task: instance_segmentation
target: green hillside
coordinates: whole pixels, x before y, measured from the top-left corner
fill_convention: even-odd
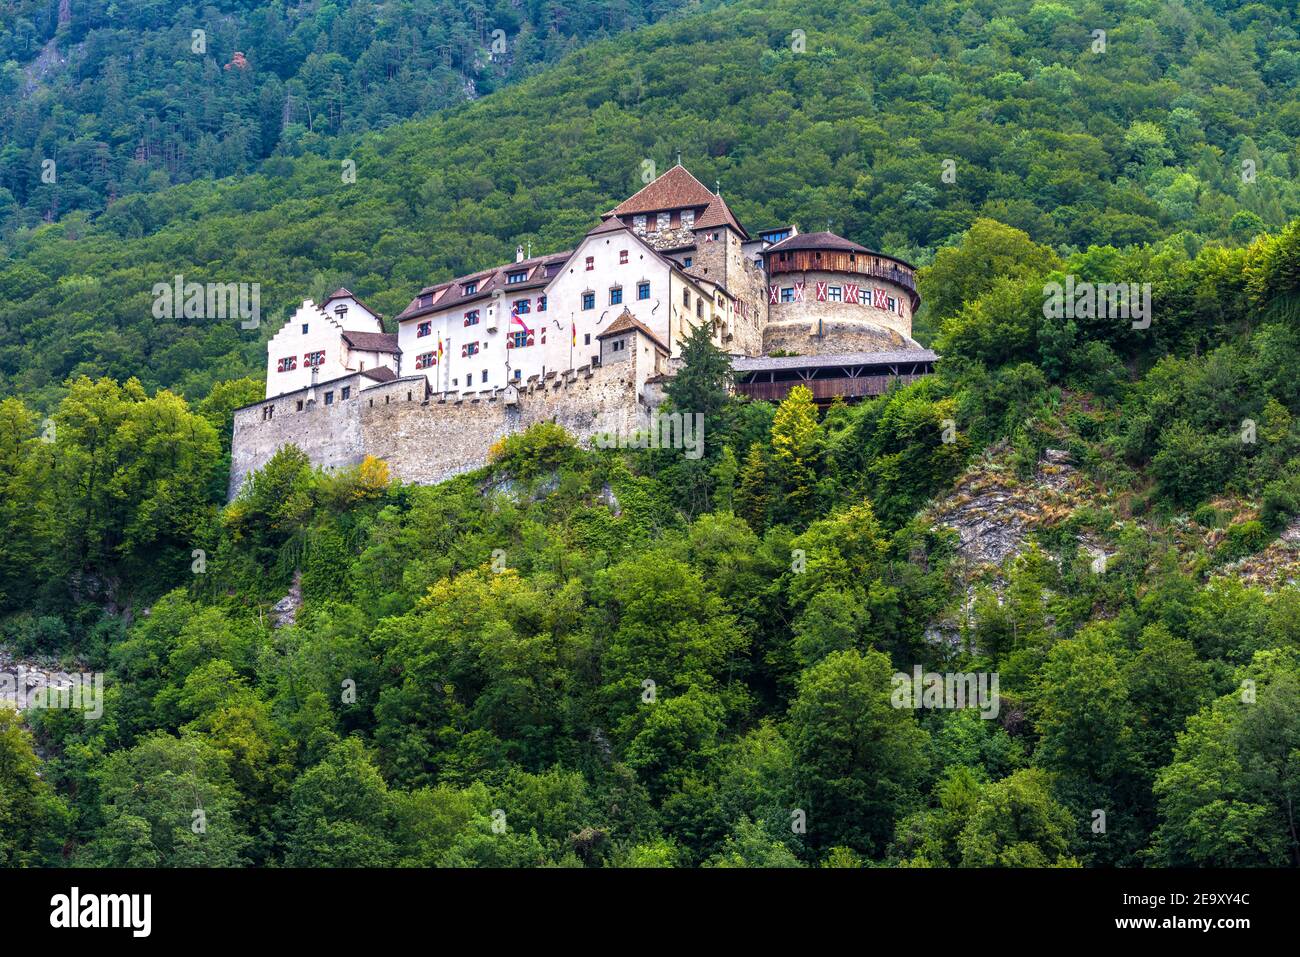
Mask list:
[[[172,184],[249,172],[268,155],[292,155],[480,96],[529,74],[587,42],[651,22],[684,7],[687,0],[630,0],[608,3],[586,0],[550,0],[544,3],[412,0],[397,3],[237,0],[175,5],[154,0],[10,0],[0,18],[0,234],[82,210],[95,214],[126,195],[156,192]]]
[[[305,296],[344,284],[391,316],[426,282],[510,258],[517,243],[532,240],[534,250],[564,249],[604,210],[639,186],[645,159],[665,168],[676,154],[706,183],[718,180],[737,213],[752,227],[794,219],[921,262],[982,215],[1005,222],[1058,249],[1149,243],[1171,237],[1193,254],[1207,238],[1239,242],[1300,214],[1295,137],[1300,131],[1300,44],[1281,6],[1194,4],[1184,9],[1137,2],[1086,5],[1078,11],[1054,3],[866,3],[812,11],[795,2],[752,1],[593,45],[537,77],[436,118],[396,125],[355,145],[322,143],[323,153],[269,159],[258,175],[125,198],[89,224],[81,215],[17,238],[0,274],[0,393],[24,394],[48,405],[69,375],[139,376],[147,387],[169,386],[199,398],[219,379],[260,371],[272,320],[251,334],[230,323],[157,321],[151,314],[151,287],[180,273],[193,280],[260,282],[264,315],[273,317]],[[1105,53],[1092,52],[1097,23],[1108,24]],[[356,184],[342,181],[343,160],[357,163]],[[955,182],[943,182],[946,159],[955,161]],[[796,29],[805,35],[804,53],[792,49]]]
[[[545,73],[451,113],[377,132],[353,151],[270,160],[258,176],[177,187],[19,236],[0,278],[5,398],[0,399],[0,656],[105,673],[104,714],[89,722],[73,710],[0,711],[0,866],[627,867],[1294,867],[1300,864],[1296,763],[1300,734],[1300,211],[1295,207],[1296,35],[1280,6],[1120,3],[1071,10],[1056,3],[871,4],[819,15],[780,0],[752,1],[592,46]],[[915,259],[938,372],[877,399],[819,410],[804,387],[776,406],[731,395],[723,356],[699,332],[667,387],[670,408],[704,415],[704,456],[691,460],[669,449],[587,450],[547,423],[503,440],[480,469],[433,487],[400,485],[377,460],[327,474],[288,446],[228,506],[224,500],[231,409],[261,395],[264,328],[152,319],[150,286],[173,277],[260,282],[278,307],[343,283],[390,315],[425,281],[509,257],[517,241],[558,249],[676,151],[752,225],[797,219]],[[913,671],[999,677],[997,708],[909,707],[897,695]],[[1052,284],[1135,284],[1150,294],[1150,321],[1043,308]],[[1109,22],[1105,53],[1092,53],[1093,30]],[[357,159],[357,183],[339,181],[347,157]]]

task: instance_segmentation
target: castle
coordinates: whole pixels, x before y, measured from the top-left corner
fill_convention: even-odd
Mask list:
[[[483,464],[491,444],[541,420],[557,422],[581,438],[647,428],[691,331],[705,325],[715,345],[731,356],[737,392],[761,399],[781,400],[795,384],[807,385],[820,402],[880,394],[893,382],[931,373],[937,356],[910,338],[912,318],[919,303],[913,266],[827,232],[800,233],[793,224],[749,235],[718,191],[710,191],[679,163],[606,213],[572,250],[527,259],[519,247],[515,262],[423,287],[396,319],[396,332],[385,331],[382,317],[344,287],[319,304],[306,300],[268,343],[266,399],[235,412],[230,495],[283,444],[296,444],[319,467],[354,465],[368,454],[386,460],[394,477],[410,482],[432,483]]]

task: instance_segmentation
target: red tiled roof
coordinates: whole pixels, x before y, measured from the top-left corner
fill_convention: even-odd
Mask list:
[[[624,312],[605,330],[597,334],[596,339],[603,339],[621,333],[634,330],[646,336],[659,348],[666,353],[671,352],[654,333],[634,316],[626,307]]]
[[[767,248],[764,253],[810,249],[815,250],[828,250],[872,253],[867,248],[830,232],[820,231],[793,235]]]
[[[705,211],[696,221],[693,228],[698,229],[726,226],[736,230],[746,241],[751,237],[739,222],[721,196],[717,195],[714,200]]]
[[[627,215],[691,207],[706,207],[713,203],[716,197],[701,183],[681,165],[676,165],[608,212],[605,217]]]
[[[557,267],[568,261],[572,250],[514,262],[469,274],[441,283],[425,287],[397,317],[399,322],[416,316],[439,311],[458,305],[465,305],[491,297],[499,291],[508,292],[539,288],[546,285],[555,274],[547,275],[547,267],[553,265]],[[527,269],[528,275],[524,282],[506,283],[507,274]],[[466,294],[461,290],[469,282],[478,282],[474,293]],[[433,296],[428,306],[420,306],[420,298],[427,295]]]
[[[394,354],[399,352],[397,334],[351,331],[343,331],[343,339],[354,349],[370,352],[378,352]]]

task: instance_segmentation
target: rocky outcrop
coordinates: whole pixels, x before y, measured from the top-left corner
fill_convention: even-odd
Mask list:
[[[272,608],[272,626],[276,629],[295,624],[297,614],[302,607],[301,571],[295,571],[293,581],[287,594],[274,604]]]
[[[1047,449],[1033,478],[1027,482],[1018,478],[1009,464],[1006,446],[991,448],[982,460],[964,474],[951,494],[932,506],[929,517],[931,524],[952,528],[959,536],[958,554],[971,566],[998,566],[1023,550],[1030,532],[1040,525],[1053,524],[1068,516],[1090,490],[1090,486],[1072,465],[1068,451]]]

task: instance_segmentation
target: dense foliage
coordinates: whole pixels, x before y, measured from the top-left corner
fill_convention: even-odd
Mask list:
[[[80,213],[10,239],[10,257],[0,263],[0,394],[24,394],[48,412],[69,376],[132,378],[197,400],[216,382],[262,370],[265,344],[291,306],[345,285],[391,317],[425,284],[510,259],[518,242],[543,252],[568,248],[606,211],[641,185],[647,159],[663,171],[677,152],[704,183],[717,181],[742,220],[754,228],[796,220],[806,229],[825,228],[923,264],[982,215],[1016,227],[1059,252],[1105,244],[1138,245],[1174,235],[1191,254],[1209,237],[1242,241],[1300,215],[1299,103],[1300,41],[1285,5],[1230,3],[1172,5],[1141,0],[1073,5],[1029,0],[919,0],[810,6],[793,0],[741,0],[710,12],[589,45],[539,75],[436,118],[399,124],[361,138],[332,138],[298,156],[285,149],[264,161],[256,175],[125,197],[92,220]],[[152,288],[179,274],[190,281],[259,283],[264,321],[257,331],[220,319],[154,318]],[[1093,52],[1093,29],[1107,29],[1105,52]],[[344,181],[344,160],[356,161],[356,182]]]
[[[555,425],[507,437],[484,468],[432,488],[394,485],[381,461],[325,475],[292,446],[279,453],[228,507],[219,503],[229,408],[257,384],[232,384],[192,411],[180,397],[107,380],[73,382],[48,429],[17,399],[0,405],[4,629],[19,653],[62,655],[108,673],[104,717],[89,722],[73,711],[28,712],[49,759],[38,763],[30,734],[11,722],[0,731],[0,852],[15,863],[152,864],[731,866],[1248,865],[1296,863],[1294,754],[1300,734],[1300,591],[1251,589],[1233,577],[1224,547],[1189,548],[1174,534],[1207,495],[1269,516],[1234,523],[1220,541],[1254,552],[1295,512],[1300,396],[1283,370],[1300,363],[1300,346],[1284,304],[1300,291],[1300,225],[1243,249],[1087,251],[1064,262],[1008,227],[986,221],[923,274],[927,288],[961,307],[941,321],[945,340],[969,345],[936,376],[867,403],[819,411],[801,387],[777,407],[729,397],[726,367],[702,333],[690,341],[669,401],[706,414],[706,455],[694,461],[670,450],[585,451]],[[979,448],[1000,443],[1028,476],[1046,444],[1068,448],[1101,491],[1096,500],[1039,529],[1020,556],[970,581],[953,533],[917,511],[948,488]],[[1140,334],[1082,325],[1064,352],[1018,288],[1068,269],[1109,279],[1147,267],[1160,261],[1155,324]],[[891,675],[925,670],[999,673],[1001,712],[894,707]],[[976,269],[992,240],[1024,250],[1019,266],[992,280]],[[1088,534],[1112,556],[1103,575],[1089,569]],[[302,594],[292,620],[268,610],[286,592]],[[1260,416],[1255,443],[1241,441],[1238,417]],[[959,641],[934,640],[934,624],[958,620]],[[1013,356],[982,345],[1021,334]]]
[[[1269,5],[1116,3],[1077,13],[1055,2],[868,4],[830,13],[756,0],[607,43],[459,112],[377,133],[359,149],[359,183],[341,188],[336,155],[275,159],[258,176],[178,187],[20,236],[0,276],[4,399],[0,404],[0,649],[107,675],[104,716],[93,721],[72,710],[0,711],[0,864],[117,866],[1247,866],[1299,864],[1300,589],[1284,580],[1248,585],[1242,563],[1265,563],[1300,513],[1300,227],[1294,182],[1295,32]],[[520,236],[558,248],[636,181],[642,160],[680,145],[700,173],[746,185],[734,204],[749,222],[830,216],[852,237],[918,257],[939,374],[871,401],[819,409],[803,388],[775,407],[730,396],[726,364],[702,336],[689,341],[668,401],[706,418],[703,458],[663,450],[586,451],[555,425],[507,437],[481,469],[433,487],[401,486],[378,460],[326,474],[289,446],[224,503],[231,410],[259,396],[262,343],[231,324],[152,320],[147,290],[176,271],[261,281],[283,301],[342,282],[391,312],[426,278],[504,257]],[[1044,483],[1044,450],[1066,453],[1095,492],[1028,525],[1022,547],[998,567],[973,568],[959,536],[932,509],[974,494],[965,478],[983,468],[1030,496]],[[1000,711],[894,707],[893,674],[922,670],[999,674]],[[1047,314],[1045,290],[1064,281],[1150,284],[1151,321]],[[1110,21],[1107,52],[1091,53],[1091,30]],[[959,158],[955,183],[938,178],[946,156]],[[1258,177],[1245,183],[1239,160],[1256,156]],[[806,53],[789,49],[793,29],[807,31]]]
[[[683,0],[558,0],[524,5],[504,1],[405,0],[401,3],[237,0],[178,5],[151,0],[9,0],[0,25],[0,235],[81,209],[95,214],[131,194],[152,193],[176,183],[248,172],[269,155],[293,156],[325,146],[334,136],[348,137],[471,99],[536,71],[584,43],[651,22],[683,6]]]

